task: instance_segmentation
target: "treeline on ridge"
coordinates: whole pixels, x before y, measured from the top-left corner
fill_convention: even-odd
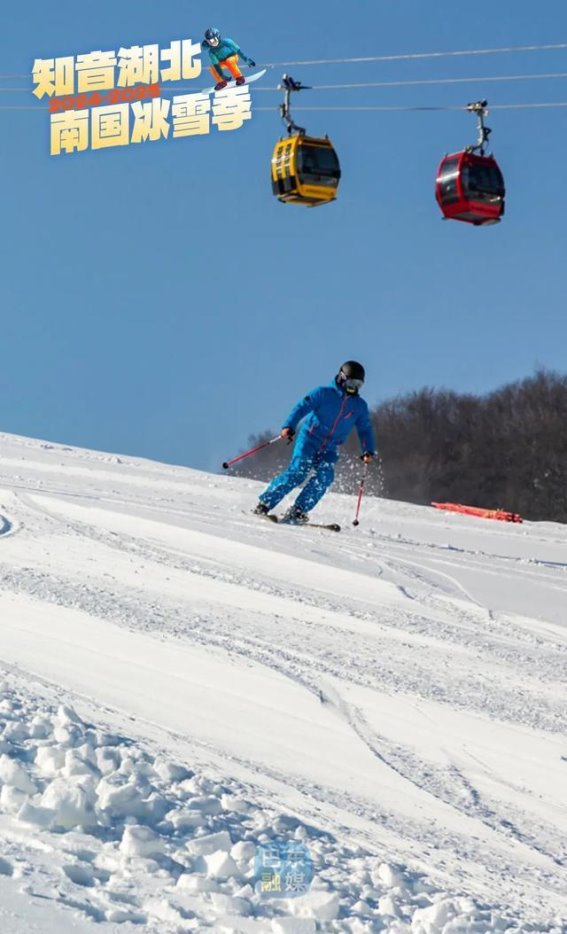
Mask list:
[[[541,369],[532,377],[507,385],[482,396],[426,388],[382,402],[371,413],[378,444],[379,460],[368,471],[366,493],[418,504],[428,504],[433,501],[451,501],[518,512],[527,519],[567,522],[567,377]],[[285,468],[293,447],[282,441],[235,466],[233,474],[266,481]],[[356,493],[362,474],[358,441],[353,431],[340,457],[333,489],[339,492]],[[275,435],[278,431],[267,431],[249,438],[251,447]]]

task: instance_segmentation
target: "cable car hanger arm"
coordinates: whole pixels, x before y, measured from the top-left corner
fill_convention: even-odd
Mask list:
[[[470,112],[477,114],[479,136],[476,144],[471,146],[466,147],[466,151],[471,153],[478,152],[480,156],[485,156],[485,148],[488,143],[489,137],[492,131],[491,128],[487,127],[484,122],[484,118],[488,115],[487,100],[481,100],[481,101],[469,103],[466,109]]]
[[[282,78],[282,83],[278,86],[278,90],[284,90],[284,101],[280,106],[280,115],[286,126],[289,135],[295,133],[299,135],[306,135],[306,129],[297,125],[291,116],[291,93],[306,89],[311,89],[310,86],[302,85],[300,81],[294,80],[291,76],[284,74]]]

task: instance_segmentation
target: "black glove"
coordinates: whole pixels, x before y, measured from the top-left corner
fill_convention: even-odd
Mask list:
[[[248,66],[251,67],[251,68],[256,66],[256,62],[250,58],[247,61]]]

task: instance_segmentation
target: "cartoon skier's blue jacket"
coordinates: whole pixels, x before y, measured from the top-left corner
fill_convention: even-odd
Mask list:
[[[295,457],[298,449],[307,448],[321,453],[326,452],[330,453],[345,442],[352,429],[356,427],[363,453],[375,453],[375,440],[367,404],[359,395],[348,394],[333,381],[328,385],[320,386],[310,392],[293,408],[283,426],[295,430],[300,421],[305,418],[296,442]]]
[[[202,43],[202,48],[207,51],[212,65],[216,67],[225,60],[235,54],[248,63],[248,58],[243,54],[239,46],[231,39],[227,37],[222,37],[218,46],[212,47],[205,39]]]

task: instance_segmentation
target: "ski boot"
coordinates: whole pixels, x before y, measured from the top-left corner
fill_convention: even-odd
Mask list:
[[[237,77],[235,82],[237,86],[239,86],[244,85],[246,80],[244,76],[240,75],[242,76]]]
[[[274,523],[278,522],[277,515],[269,513],[269,508],[266,504],[261,501],[260,500],[253,511],[252,511],[254,515],[264,518]]]
[[[228,80],[223,80],[218,82],[215,86],[215,91],[219,91],[222,90],[227,87],[228,82],[226,81]]]
[[[286,511],[280,520],[280,522],[291,524],[305,524],[309,522],[309,517],[307,513],[303,512],[300,508],[295,505],[293,505]]]

